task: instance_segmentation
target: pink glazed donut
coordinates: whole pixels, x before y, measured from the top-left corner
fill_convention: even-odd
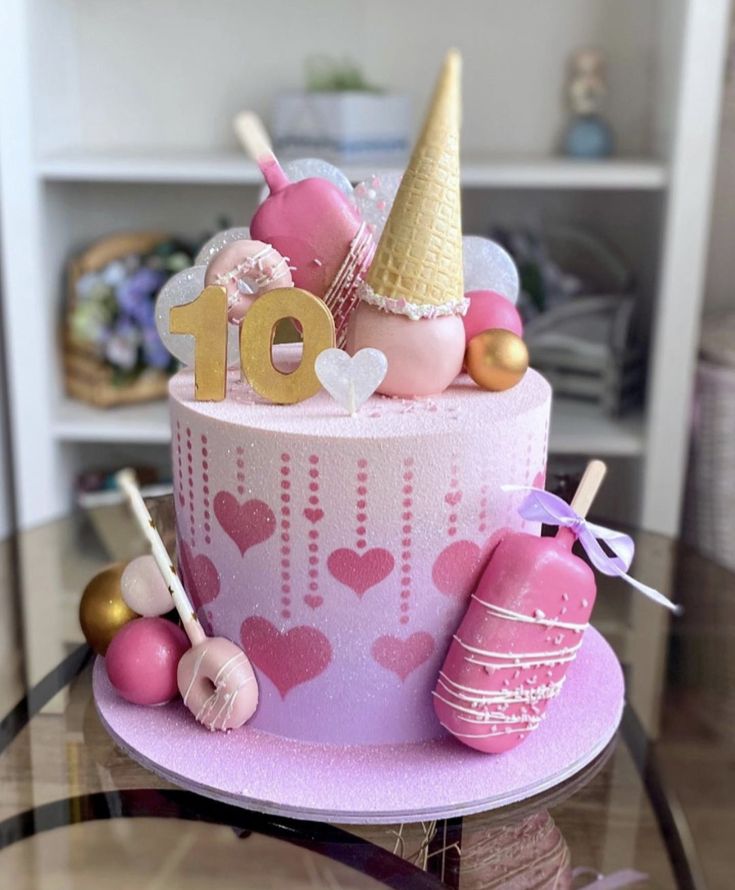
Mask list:
[[[255,240],[238,240],[226,246],[210,261],[205,274],[205,286],[216,285],[224,286],[228,294],[229,319],[232,323],[239,324],[254,301],[258,296],[272,289],[294,286],[287,259],[267,243]]]
[[[255,712],[258,701],[258,686],[252,667],[244,652],[232,642],[223,638],[208,639],[194,646],[185,653],[179,662],[177,672],[178,688],[185,704],[193,714],[196,720],[212,731],[219,729],[225,731],[242,726]]]

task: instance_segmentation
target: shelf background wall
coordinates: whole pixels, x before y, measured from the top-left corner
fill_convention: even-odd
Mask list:
[[[229,0],[203,4],[198,0],[130,0],[117,4],[70,0],[28,0],[32,22],[35,80],[45,93],[37,100],[39,153],[71,146],[114,148],[125,146],[195,148],[234,146],[230,117],[246,105],[266,116],[276,91],[303,83],[305,46],[312,55],[349,56],[361,63],[370,81],[412,94],[417,114],[428,98],[440,60],[448,46],[458,45],[464,53],[463,143],[466,153],[552,153],[562,129],[560,115],[568,52],[582,45],[602,45],[616,61],[610,68],[610,117],[617,132],[620,152],[627,155],[649,155],[653,141],[657,65],[655,32],[660,0],[557,0],[553,4],[539,0],[464,0],[449,9],[443,0],[373,0],[369,3],[339,0],[311,0],[307,3],[273,0],[267,4]]]

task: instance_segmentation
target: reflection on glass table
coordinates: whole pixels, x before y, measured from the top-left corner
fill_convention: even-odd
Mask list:
[[[620,734],[590,766],[556,789],[518,805],[485,814],[433,823],[357,828],[268,817],[217,803],[177,789],[147,772],[116,749],[99,722],[91,695],[91,663],[86,647],[77,647],[76,606],[84,582],[108,560],[144,552],[124,511],[109,510],[107,540],[119,541],[124,553],[103,550],[89,517],[77,515],[21,535],[17,545],[46,572],[45,603],[56,614],[54,638],[32,643],[58,655],[55,667],[3,721],[0,731],[0,872],[14,888],[158,887],[357,888],[369,887],[560,888],[641,886],[646,888],[731,887],[729,836],[733,835],[733,714],[735,710],[730,645],[735,637],[735,578],[714,564],[657,535],[636,534],[643,580],[646,568],[664,560],[675,566],[671,589],[688,611],[671,625],[649,604],[638,605],[622,585],[602,583],[596,622],[613,644],[624,665],[630,690],[638,672],[660,729],[655,744],[643,729],[636,708],[628,706]],[[666,671],[649,674],[654,649],[669,653]],[[157,522],[165,526],[166,502],[157,503]]]

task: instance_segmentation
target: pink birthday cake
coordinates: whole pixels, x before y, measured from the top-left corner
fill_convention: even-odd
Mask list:
[[[289,739],[337,745],[416,743],[446,734],[434,710],[432,691],[454,634],[501,529],[539,533],[540,526],[517,515],[521,496],[501,493],[501,485],[544,486],[551,397],[550,386],[528,366],[513,294],[493,291],[498,262],[511,262],[498,246],[486,241],[492,259],[479,269],[481,290],[471,303],[463,278],[468,246],[462,235],[459,174],[459,58],[450,52],[442,70],[419,140],[399,186],[383,188],[377,175],[350,194],[318,176],[294,181],[280,166],[265,142],[245,136],[271,191],[252,219],[249,239],[215,243],[205,251],[206,270],[198,284],[225,288],[230,329],[239,325],[241,368],[231,368],[220,384],[223,397],[201,396],[206,377],[197,362],[172,378],[170,396],[179,573],[206,634],[235,642],[246,653],[257,678],[258,705],[248,725]],[[475,330],[502,334],[489,383],[466,347]],[[274,315],[265,308],[281,300],[282,314],[298,318],[304,343],[271,347]],[[313,294],[327,311],[334,338],[312,349],[322,319],[311,314]],[[163,292],[163,336],[172,309]],[[176,306],[194,298],[173,287]]]
[[[431,692],[450,641],[500,528],[538,532],[538,525],[525,522],[516,512],[519,497],[500,494],[500,485],[511,480],[521,485],[543,485],[551,395],[549,384],[531,370],[517,387],[496,395],[482,391],[464,375],[436,399],[410,401],[374,396],[351,419],[323,392],[295,408],[265,403],[233,372],[225,401],[195,402],[190,370],[176,374],[170,386],[175,500],[181,572],[206,631],[240,643],[257,671],[259,706],[249,725],[290,737],[339,744],[403,742],[434,738],[443,732],[432,708]]]
[[[571,505],[544,490],[551,404],[550,386],[529,365],[517,309],[518,275],[508,254],[491,240],[462,234],[459,152],[459,56],[451,52],[444,63],[416,146],[403,176],[376,174],[353,189],[339,169],[311,159],[281,167],[252,114],[238,117],[237,130],[262,171],[269,190],[247,228],[220,232],[202,249],[195,265],[173,277],[158,294],[155,320],[163,343],[183,364],[169,388],[177,557],[174,567],[129,471],[117,475],[152,551],[127,566],[120,580],[125,625],[102,652],[109,683],[129,703],[159,706],[179,697],[195,720],[210,730],[243,732],[287,751],[317,745],[361,747],[385,756],[392,744],[455,751],[464,745],[490,755],[509,752],[540,727],[583,643],[596,593],[594,573],[571,549],[578,539],[597,570],[622,576],[651,598],[671,608],[665,597],[625,575],[634,551],[630,537],[587,523],[584,517],[605,472],[601,462],[591,462]],[[273,345],[286,321],[300,342]],[[540,538],[541,522],[560,527],[553,538]],[[164,619],[174,605],[182,628]]]

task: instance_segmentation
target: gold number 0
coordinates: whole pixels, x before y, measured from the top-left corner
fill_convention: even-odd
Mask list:
[[[271,290],[257,299],[245,315],[240,331],[240,359],[242,371],[253,389],[263,397],[278,404],[293,404],[309,398],[317,393],[321,386],[314,369],[316,357],[324,350],[335,346],[335,325],[330,311],[322,301],[307,291],[292,287]],[[300,365],[290,373],[281,372],[273,365],[272,352],[273,339],[278,322],[290,316],[302,326],[303,350]]]

